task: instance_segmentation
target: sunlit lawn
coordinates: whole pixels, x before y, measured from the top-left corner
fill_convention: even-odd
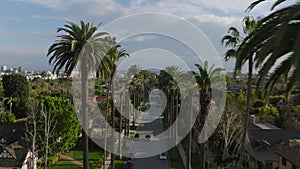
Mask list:
[[[98,160],[103,158],[104,156],[103,152],[97,151],[93,151],[95,152],[89,152],[89,160]],[[70,150],[69,155],[72,157],[77,160],[82,162],[83,160],[83,152],[81,151],[71,151]]]
[[[81,167],[72,163],[71,161],[60,161],[52,168],[57,169],[81,169]]]
[[[89,154],[89,162],[92,168],[98,168],[102,166],[103,164],[104,155],[102,151],[90,151]],[[72,157],[76,160],[83,162],[83,152],[81,151],[71,151],[70,150],[69,155]]]

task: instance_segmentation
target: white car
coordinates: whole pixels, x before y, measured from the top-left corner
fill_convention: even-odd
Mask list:
[[[165,152],[164,152],[160,154],[159,155],[159,159],[162,160],[166,160],[167,158],[167,156]]]

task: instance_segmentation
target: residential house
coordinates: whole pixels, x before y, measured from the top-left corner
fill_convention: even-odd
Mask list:
[[[278,169],[279,162],[277,152],[280,147],[284,144],[286,144],[289,140],[294,139],[300,139],[300,130],[284,130],[273,125],[269,123],[263,122],[257,117],[253,115],[251,115],[249,121],[249,134],[248,132],[249,140],[251,145],[251,149],[247,151],[249,151],[255,159],[259,161],[263,161],[266,165],[267,169]]]
[[[21,125],[23,126],[0,126],[0,169],[36,169],[36,160],[32,160],[32,155],[28,141],[26,141],[25,136],[25,126]]]
[[[293,140],[289,140],[289,144],[281,147],[281,148],[276,152],[278,156],[278,168],[275,169],[300,169],[300,140],[295,139]]]

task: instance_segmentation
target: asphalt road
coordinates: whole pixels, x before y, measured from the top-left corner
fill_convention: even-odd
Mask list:
[[[140,137],[140,142],[145,146],[144,142],[149,142],[154,143],[154,145],[151,146],[165,146],[165,143],[160,141],[156,141],[152,140],[157,135],[161,134],[163,131],[162,121],[161,116],[162,110],[163,112],[164,105],[161,105],[161,101],[158,101],[154,98],[158,96],[157,91],[156,93],[154,89],[154,95],[153,93],[154,100],[151,101],[151,97],[150,99],[152,107],[150,110],[143,113],[138,127],[137,129],[137,133],[139,133]],[[135,158],[134,160],[134,164],[133,168],[136,169],[168,169],[168,161],[166,160],[161,160],[159,159],[159,155],[154,155],[154,156],[143,158]],[[151,136],[150,141],[145,138],[146,134]],[[148,151],[151,151],[152,149],[150,145]],[[155,142],[159,143],[155,145]],[[145,153],[149,153],[147,152],[142,152]],[[138,147],[137,145],[136,150]]]

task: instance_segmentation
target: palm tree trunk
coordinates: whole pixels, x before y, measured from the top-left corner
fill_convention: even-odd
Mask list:
[[[83,152],[83,165],[84,169],[89,169],[89,165],[88,156],[89,151],[88,136],[85,130],[89,129],[88,128],[88,114],[87,109],[88,91],[88,76],[87,69],[85,63],[82,63],[81,66],[81,72],[82,94],[82,111],[83,125],[82,134]]]
[[[239,157],[238,165],[240,168],[244,168],[245,152],[246,152],[245,149],[246,139],[248,131],[248,124],[249,116],[248,118],[250,111],[251,93],[252,76],[253,64],[253,60],[252,56],[250,57],[248,62],[249,64],[248,69],[249,67],[248,74],[248,83],[247,94],[246,107],[246,111],[244,117],[244,121],[243,132],[241,140],[240,159]]]
[[[205,138],[206,136],[206,132],[204,127],[205,121],[209,111],[210,98],[209,93],[208,91],[203,89],[200,93],[200,131],[203,131],[204,133]],[[200,164],[199,169],[205,169],[205,142],[199,144],[200,158]]]
[[[192,131],[191,129],[188,135],[188,145],[187,152],[186,165],[186,169],[192,169],[190,168],[191,164],[191,159],[192,155],[191,151],[192,139]],[[187,124],[191,124],[192,118],[191,120],[192,116],[192,106],[189,106],[189,123]],[[192,102],[193,104],[193,98],[191,90],[189,93],[190,100],[190,104],[193,105]]]
[[[113,102],[112,106],[112,110],[111,114],[112,118],[112,129],[113,127],[112,134],[112,146],[111,161],[111,169],[115,169],[114,160],[114,142],[115,144],[114,136],[115,132],[114,134],[115,128],[115,118],[114,120],[115,114],[115,107],[113,98],[115,94],[114,88],[115,86],[115,82],[114,80],[116,79],[114,79],[116,72],[114,68],[113,75],[111,78],[111,92],[112,90],[111,94]]]
[[[122,120],[123,106],[123,92],[121,92],[120,95],[120,110],[119,125],[119,159],[122,159],[122,155],[121,148],[122,150],[121,145],[121,141],[122,127]]]
[[[105,169],[106,165],[106,156],[107,152],[106,154],[107,144],[107,123],[105,123],[105,130],[104,145],[104,158],[103,169]],[[106,99],[106,115],[105,115],[108,120],[109,105],[109,94],[110,86],[108,82],[107,87],[107,89],[106,96],[107,94]]]
[[[136,107],[135,109],[136,105],[136,90],[134,87],[133,92],[133,119],[132,123],[133,127],[135,127],[136,113]]]

